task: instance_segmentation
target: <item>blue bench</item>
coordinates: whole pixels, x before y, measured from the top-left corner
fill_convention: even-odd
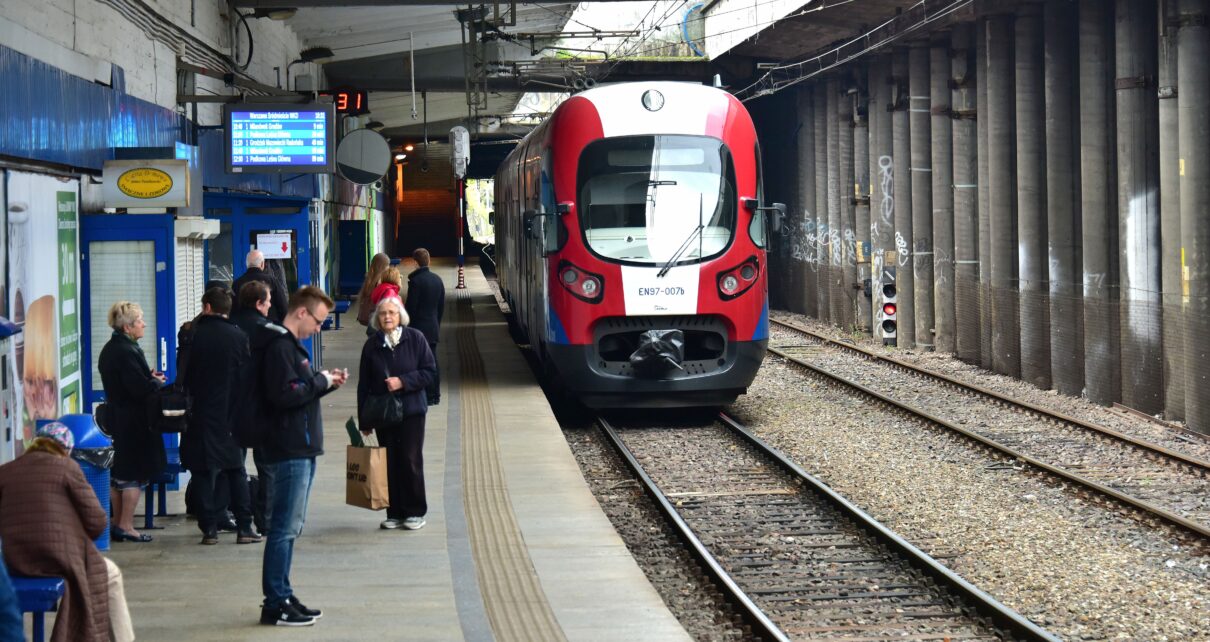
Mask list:
[[[340,300],[335,303],[332,313],[335,319],[335,329],[339,330],[341,326],[340,321],[341,314],[347,313],[351,306],[351,300]],[[330,321],[326,319],[321,328],[325,330],[332,329],[332,325]]]
[[[32,642],[43,642],[45,635],[44,614],[57,610],[57,605],[65,590],[65,580],[61,578],[50,578],[28,577],[13,575],[11,578],[21,611],[31,613],[33,624],[33,635]]]

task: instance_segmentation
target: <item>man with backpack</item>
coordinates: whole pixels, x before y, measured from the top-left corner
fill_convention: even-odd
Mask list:
[[[267,503],[267,494],[272,482],[271,474],[265,465],[261,450],[263,440],[268,424],[261,393],[260,376],[266,347],[273,339],[287,333],[286,329],[269,321],[268,315],[272,302],[272,291],[268,285],[259,281],[252,281],[242,285],[237,298],[240,307],[231,314],[231,320],[249,338],[250,358],[245,369],[243,387],[243,398],[233,431],[241,447],[252,449],[253,459],[257,472],[255,483],[250,483],[254,521],[259,531],[264,533],[268,530],[264,519]]]

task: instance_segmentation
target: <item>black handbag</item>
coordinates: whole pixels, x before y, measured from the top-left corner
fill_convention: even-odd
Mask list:
[[[192,399],[178,379],[178,383],[163,387],[148,397],[148,416],[150,428],[154,431],[162,433],[182,433],[186,431],[188,419],[192,404]]]
[[[379,429],[399,425],[403,420],[403,399],[397,394],[390,392],[383,394],[368,394],[360,412],[361,430]]]
[[[192,397],[186,386],[186,379],[190,352],[186,350],[178,361],[178,376],[174,383],[162,387],[147,397],[147,411],[149,426],[152,431],[163,433],[182,433],[186,432],[192,407]]]

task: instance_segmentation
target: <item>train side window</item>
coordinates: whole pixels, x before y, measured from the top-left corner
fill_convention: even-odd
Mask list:
[[[754,244],[760,248],[765,248],[767,243],[766,224],[766,214],[759,209],[754,209],[750,211],[752,217],[749,226],[749,234]],[[756,198],[758,207],[764,206],[763,181],[763,171],[760,146],[758,141],[754,148],[756,165]]]

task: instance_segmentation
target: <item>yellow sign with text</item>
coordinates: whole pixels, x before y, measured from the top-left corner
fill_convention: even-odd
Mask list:
[[[158,198],[170,192],[173,186],[173,179],[169,174],[159,169],[148,167],[142,167],[123,172],[117,180],[118,189],[124,194],[131,197],[143,199],[149,199]]]

